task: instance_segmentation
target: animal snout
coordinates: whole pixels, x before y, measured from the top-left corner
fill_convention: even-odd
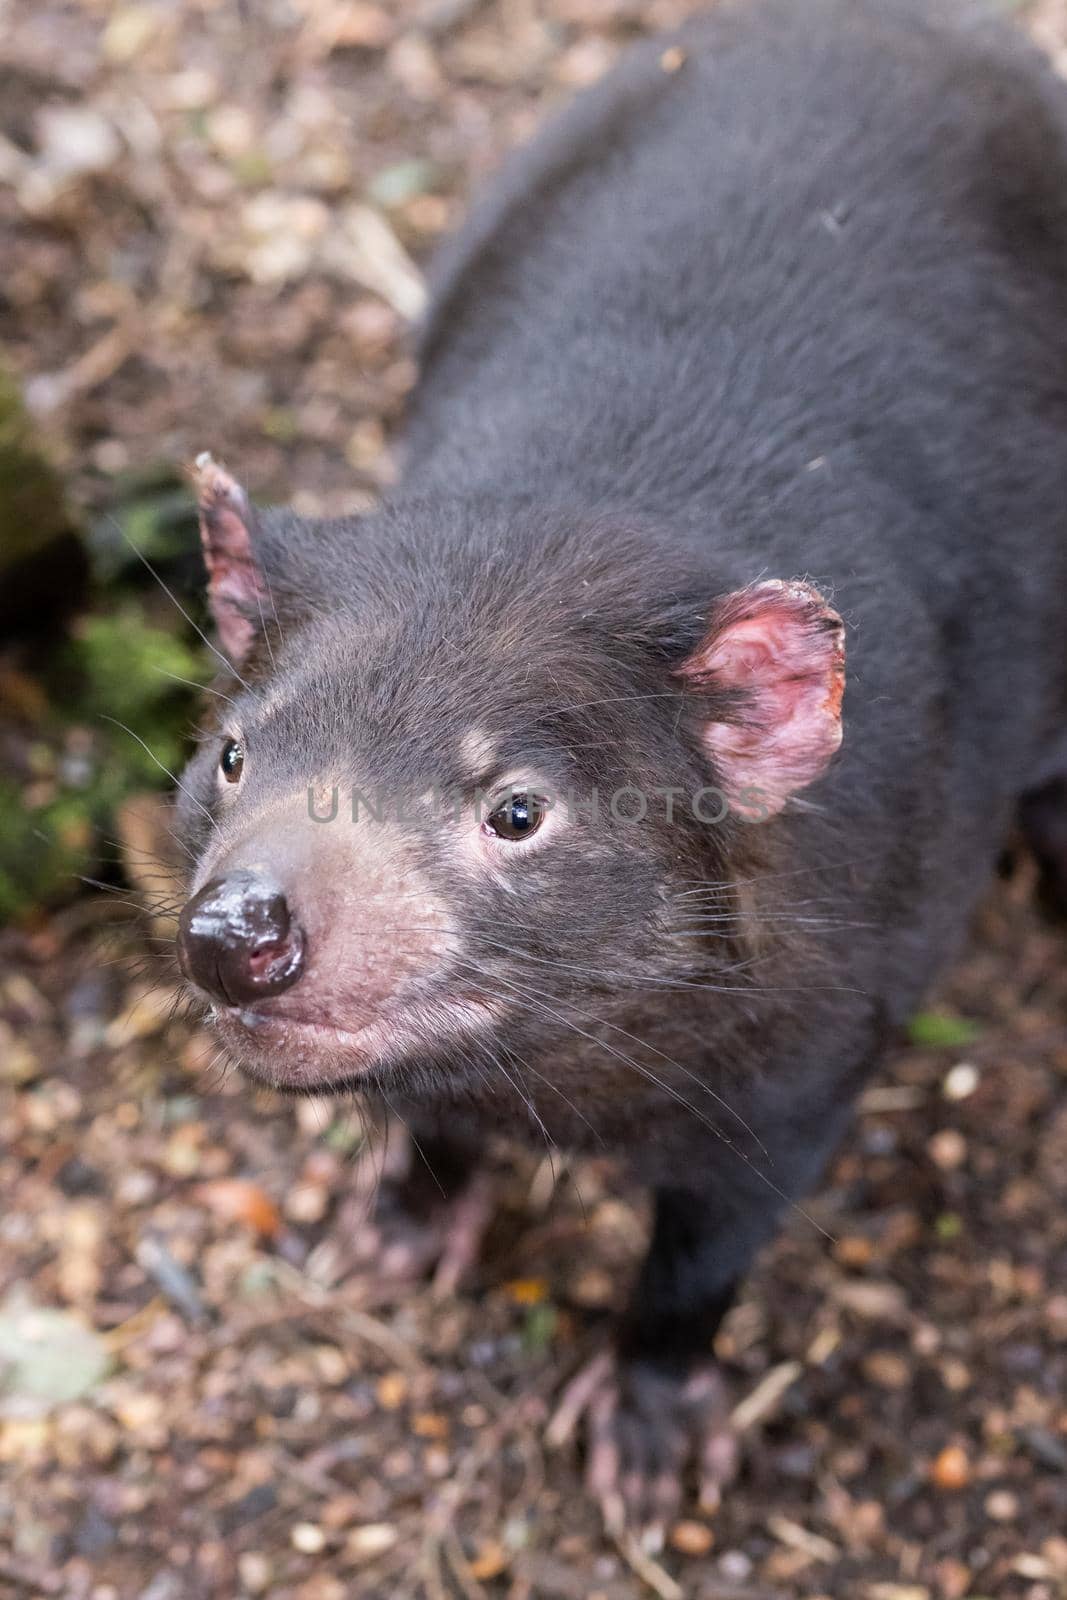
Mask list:
[[[277,885],[250,872],[236,872],[210,880],[186,905],[180,918],[177,942],[179,962],[187,978],[224,1004],[241,1007],[283,992],[298,982],[305,964],[305,939],[302,928],[294,919],[284,893]]]

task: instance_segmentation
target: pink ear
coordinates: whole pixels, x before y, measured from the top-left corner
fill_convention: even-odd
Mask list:
[[[756,821],[781,811],[789,797],[818,778],[842,741],[841,706],[845,681],[844,626],[840,618],[815,588],[804,582],[764,581],[724,597],[717,605],[706,640],[678,671],[695,685],[741,691],[736,720],[711,722],[704,728],[704,740],[726,797],[740,815]]]
[[[267,591],[253,551],[251,532],[254,514],[244,489],[206,451],[197,457],[191,472],[197,493],[202,546],[209,579],[209,600],[224,650],[238,666],[246,659],[259,628],[255,619],[264,617]]]

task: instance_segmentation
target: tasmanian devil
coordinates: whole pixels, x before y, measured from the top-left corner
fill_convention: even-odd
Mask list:
[[[294,1092],[368,1093],[401,1108],[439,1182],[456,1201],[491,1130],[621,1154],[655,1193],[651,1247],[612,1351],[587,1378],[590,1485],[611,1518],[662,1516],[692,1459],[712,1499],[732,1463],[710,1343],[742,1276],[788,1204],[815,1182],[887,1040],[955,949],[1022,806],[1053,899],[1067,896],[1067,95],[1045,64],[1004,26],[957,8],[868,0],[730,0],[671,40],[644,45],[514,159],[437,264],[400,485],[372,515],[310,522],[282,509],[258,510],[210,455],[195,467],[211,603],[229,675],[216,728],[184,773],[179,814],[195,862],[178,942],[183,971],[208,1001],[219,1036],[251,1078]]]

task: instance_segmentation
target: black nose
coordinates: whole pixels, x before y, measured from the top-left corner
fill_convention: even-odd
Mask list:
[[[228,1005],[243,1006],[287,990],[300,978],[304,966],[305,940],[301,927],[293,920],[283,892],[275,885],[249,872],[237,872],[209,881],[186,905],[180,917],[177,945],[181,969],[196,985]]]

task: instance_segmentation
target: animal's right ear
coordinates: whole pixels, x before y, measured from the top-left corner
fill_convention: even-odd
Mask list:
[[[712,720],[702,728],[703,744],[715,767],[718,781],[739,815],[759,814],[754,821],[780,812],[792,794],[817,780],[842,742],[841,708],[845,684],[845,629],[841,618],[819,591],[805,581],[765,580],[720,598],[704,641],[676,672],[692,687],[723,688],[738,697],[730,720]]]
[[[271,611],[269,593],[255,550],[256,513],[244,489],[207,451],[197,457],[191,471],[197,496],[201,539],[208,579],[209,602],[223,648],[238,670],[247,658]]]

